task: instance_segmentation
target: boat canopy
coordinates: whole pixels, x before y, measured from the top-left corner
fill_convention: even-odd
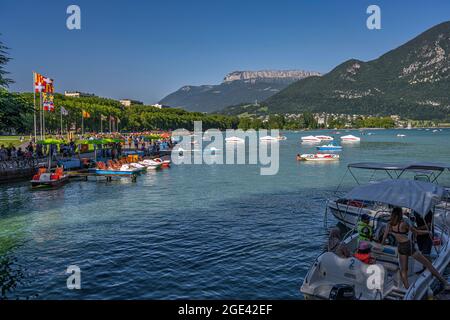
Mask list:
[[[396,180],[389,180],[357,187],[352,190],[346,195],[346,199],[365,201],[379,202],[395,206],[412,209],[423,217],[431,210],[434,205],[438,203],[447,192],[444,188],[438,185],[427,182],[403,179],[398,179]]]
[[[373,170],[402,170],[400,171],[407,170],[426,170],[443,171],[450,168],[450,164],[443,163],[425,162],[416,162],[394,163],[388,163],[366,162],[361,163],[357,163],[349,164],[348,168],[366,169]]]

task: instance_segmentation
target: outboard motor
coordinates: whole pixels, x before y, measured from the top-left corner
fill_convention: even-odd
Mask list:
[[[329,297],[329,300],[356,300],[356,296],[354,286],[353,286],[346,284],[337,284],[331,289]]]

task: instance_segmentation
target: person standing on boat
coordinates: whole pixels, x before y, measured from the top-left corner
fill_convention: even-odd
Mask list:
[[[437,271],[429,260],[423,256],[421,252],[416,250],[415,246],[411,239],[411,234],[420,235],[425,235],[430,233],[426,230],[418,230],[403,220],[403,212],[401,208],[395,207],[392,212],[390,221],[385,229],[381,244],[384,244],[389,234],[392,234],[395,238],[397,242],[400,265],[400,275],[405,288],[409,289],[408,272],[408,260],[410,256],[416,260],[429,270],[444,286],[446,291],[450,289],[450,285],[442,275]]]
[[[368,214],[362,214],[361,219],[358,223],[357,225],[358,239],[360,241],[364,241],[368,242],[372,241],[373,237],[373,228],[370,224],[370,218]]]

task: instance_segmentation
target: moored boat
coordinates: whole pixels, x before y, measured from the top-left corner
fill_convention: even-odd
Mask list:
[[[395,237],[388,237],[387,243],[379,243],[383,237],[386,221],[376,226],[371,223],[374,228],[374,240],[366,242],[371,249],[371,255],[374,261],[370,264],[362,262],[354,256],[339,256],[332,252],[322,253],[313,264],[305,277],[300,290],[306,298],[317,299],[336,299],[335,291],[348,290],[347,299],[372,300],[420,300],[428,296],[430,291],[437,287],[437,279],[415,259],[409,256],[407,277],[410,285],[408,289],[404,287],[400,274],[401,265],[399,259],[399,252]],[[373,202],[382,203],[386,209],[384,213],[388,222],[393,207],[401,207],[404,214],[411,211],[424,220],[427,214],[434,209],[437,203],[448,196],[448,191],[439,186],[428,182],[401,179],[384,181],[379,183],[360,186],[347,193],[346,198],[362,202]],[[432,220],[432,228],[428,230],[433,241],[429,258],[434,268],[442,274],[450,261],[450,244],[448,231],[448,225],[435,224]],[[355,252],[359,242],[357,233],[353,229],[344,238],[342,244],[351,253]]]
[[[316,148],[320,151],[341,151],[343,149],[342,146],[341,146],[330,144],[326,145],[318,146]]]
[[[225,138],[225,141],[228,143],[244,143],[245,141],[244,139],[234,136],[230,137]]]
[[[161,168],[163,163],[160,161],[153,160],[149,159],[147,159],[140,162],[140,164],[144,166],[148,169],[155,170]]]
[[[169,168],[171,163],[171,161],[167,159],[165,160],[164,160],[160,158],[156,158],[152,160],[154,161],[161,164],[161,168]]]
[[[322,141],[333,141],[334,139],[333,137],[324,135],[316,135],[318,136],[314,136]]]
[[[336,161],[340,159],[339,155],[333,154],[322,154],[319,153],[315,154],[304,154],[300,155],[300,160],[305,161]]]
[[[37,174],[33,176],[32,180],[30,182],[33,189],[42,188],[57,188],[61,186],[69,181],[69,176],[64,173],[63,167],[57,167],[54,172],[47,172],[47,168],[40,168]]]
[[[353,163],[348,165],[347,171],[355,180],[357,184],[361,183],[355,170],[372,170],[370,183],[377,182],[372,180],[379,176],[377,173],[385,173],[383,179],[399,179],[404,178],[412,180],[419,180],[438,184],[438,179],[445,171],[450,172],[450,164],[427,162],[386,163],[367,162],[365,163]],[[345,196],[339,195],[339,187],[336,191],[336,196],[327,201],[327,208],[337,220],[347,227],[352,229],[357,225],[359,214],[367,214],[375,226],[379,223],[386,221],[386,216],[384,213],[388,208],[384,205],[376,202],[347,199]],[[440,203],[436,206],[435,215],[436,221],[450,223],[450,214],[444,213],[442,209],[449,205],[449,199]]]
[[[342,136],[341,139],[343,142],[358,142],[362,139],[361,138],[351,135],[345,135],[347,136]]]
[[[265,137],[261,137],[260,140],[260,141],[267,142],[277,142],[279,139],[275,137],[269,136],[263,136]]]
[[[304,136],[306,137],[301,137],[302,142],[307,143],[321,143],[319,142],[323,141],[318,138],[314,136]]]

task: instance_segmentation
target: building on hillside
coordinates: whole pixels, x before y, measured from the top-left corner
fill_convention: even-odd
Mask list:
[[[75,98],[82,97],[95,97],[95,95],[94,94],[86,93],[78,91],[65,91],[64,95],[67,97],[77,97]]]
[[[161,109],[171,108],[170,106],[158,104],[155,104],[151,106]]]
[[[135,100],[129,99],[123,99],[121,100],[120,101],[120,102],[123,106],[128,107],[130,107],[132,105],[143,105],[143,102]]]

